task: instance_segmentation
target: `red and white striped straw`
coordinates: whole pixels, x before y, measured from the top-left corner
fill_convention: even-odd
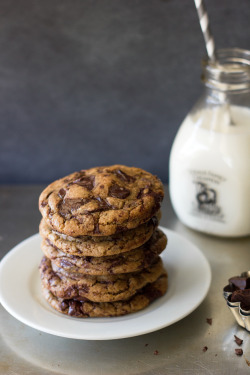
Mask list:
[[[214,39],[212,35],[209,23],[209,20],[205,5],[204,0],[194,0],[198,15],[201,29],[204,37],[207,52],[209,59],[214,61],[215,59],[215,46]]]

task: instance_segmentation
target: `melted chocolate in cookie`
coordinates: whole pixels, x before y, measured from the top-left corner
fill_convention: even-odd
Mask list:
[[[90,191],[94,188],[95,184],[95,176],[93,175],[89,175],[91,176],[83,176],[73,181],[72,184],[76,184],[80,186],[84,187],[88,190]]]
[[[134,182],[136,180],[135,177],[133,177],[127,174],[119,169],[116,170],[112,172],[120,179],[125,182],[130,183]]]
[[[130,190],[127,189],[116,184],[113,184],[109,189],[109,196],[116,198],[123,199],[127,198],[130,194]]]
[[[59,213],[63,216],[65,216],[71,214],[73,210],[77,210],[79,208],[83,205],[89,202],[89,199],[77,198],[64,198],[59,204]]]

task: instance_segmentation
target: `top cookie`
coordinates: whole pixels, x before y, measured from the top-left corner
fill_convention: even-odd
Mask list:
[[[98,167],[73,173],[50,184],[41,194],[39,200],[39,208],[42,215],[51,228],[59,232],[71,236],[89,235],[96,236],[108,236],[123,231],[134,228],[148,221],[159,210],[164,194],[163,186],[160,180],[148,172],[138,168],[119,165],[115,165],[107,167]]]

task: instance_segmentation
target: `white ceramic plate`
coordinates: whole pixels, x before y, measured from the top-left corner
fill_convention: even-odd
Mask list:
[[[42,256],[40,245],[41,239],[38,233],[20,243],[5,256],[0,265],[0,301],[7,311],[17,319],[31,327],[47,333],[68,338],[92,340],[105,340],[125,338],[149,333],[170,325],[190,314],[204,299],[208,291],[211,280],[211,274],[210,267],[206,259],[199,249],[190,242],[174,232],[161,227],[168,238],[167,249],[163,252],[162,257],[169,276],[169,287],[166,295],[158,299],[145,309],[139,312],[120,317],[108,318],[92,318],[82,319],[70,317],[59,313],[50,307],[44,299],[41,292],[38,266]]]

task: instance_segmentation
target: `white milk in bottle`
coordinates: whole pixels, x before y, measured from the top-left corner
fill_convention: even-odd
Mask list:
[[[203,78],[206,86],[206,92],[183,122],[174,141],[170,155],[169,178],[170,197],[174,209],[181,222],[194,229],[211,234],[222,236],[243,236],[250,235],[250,64],[250,51],[236,49],[218,51],[218,63],[211,66],[212,62],[206,64]]]

